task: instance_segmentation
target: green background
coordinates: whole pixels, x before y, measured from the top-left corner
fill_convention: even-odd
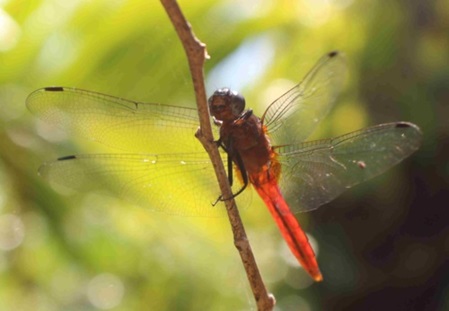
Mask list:
[[[298,81],[325,52],[337,49],[345,52],[349,72],[346,85],[338,103],[314,137],[334,136],[374,124],[401,120],[416,123],[424,131],[423,147],[410,158],[385,174],[357,187],[316,211],[297,216],[317,245],[319,262],[325,279],[323,283],[313,284],[291,258],[267,212],[257,201],[242,213],[261,272],[277,302],[276,310],[447,310],[449,306],[449,227],[449,121],[449,3],[445,0],[426,1],[326,0],[282,1],[179,1],[198,38],[206,43],[211,58],[206,64],[209,94],[215,88],[225,86],[236,88],[245,95],[248,106],[258,111],[276,97],[267,97],[269,87],[281,79]],[[53,85],[72,86],[136,100],[194,107],[192,88],[183,50],[159,1],[0,0],[0,309],[5,310],[248,310],[255,307],[226,219],[167,216],[89,193],[78,194],[57,192],[36,175],[40,162],[76,152],[98,152],[101,147],[83,139],[52,130],[36,120],[25,108],[25,97],[36,88]],[[243,70],[241,65],[252,62],[252,66]]]

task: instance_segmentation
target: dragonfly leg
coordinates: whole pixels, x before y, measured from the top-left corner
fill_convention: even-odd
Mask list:
[[[243,181],[243,186],[235,193],[233,193],[231,197],[227,198],[223,198],[223,195],[220,195],[217,199],[212,205],[214,206],[219,202],[221,202],[235,198],[245,190],[247,186],[249,181],[247,173],[243,164],[243,162],[239,154],[235,153],[233,158],[239,170],[240,170]],[[230,185],[232,186],[233,184],[233,167],[232,163],[233,163],[231,155],[228,152],[228,180]]]

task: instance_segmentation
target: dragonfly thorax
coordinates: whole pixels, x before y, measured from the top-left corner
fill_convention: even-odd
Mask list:
[[[244,110],[245,106],[245,101],[244,97],[237,92],[233,91],[228,88],[223,88],[216,90],[213,94],[208,100],[209,107],[211,115],[217,120],[226,122],[227,121],[233,121],[241,115]]]

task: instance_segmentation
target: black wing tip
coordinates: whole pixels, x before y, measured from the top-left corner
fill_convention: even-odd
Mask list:
[[[406,129],[408,128],[413,129],[422,134],[422,132],[420,128],[415,124],[410,122],[400,121],[395,124],[395,127],[401,129]]]
[[[53,92],[60,92],[64,91],[64,88],[63,87],[55,86],[53,87],[47,87],[43,88],[44,91]]]
[[[416,146],[417,150],[422,143],[423,138],[423,134],[421,130],[416,124],[402,121],[400,122],[395,123],[395,128],[399,130],[401,130],[408,131],[415,138]]]
[[[396,123],[395,127],[398,128],[402,128],[415,127],[417,126],[413,124],[408,122],[399,122],[397,123]]]
[[[45,92],[62,92],[66,90],[66,88],[58,86],[55,86],[51,87],[46,87],[38,89],[29,94],[26,100],[26,103],[29,108],[30,102],[30,101],[34,96],[38,96]]]
[[[328,53],[328,57],[331,58],[335,57],[341,53],[337,50],[333,50],[335,51],[332,51]]]
[[[57,159],[57,161],[72,160],[77,158],[78,157],[74,155],[70,155],[68,156],[64,156]]]

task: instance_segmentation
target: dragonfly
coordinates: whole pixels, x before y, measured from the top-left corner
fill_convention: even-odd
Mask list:
[[[314,252],[294,213],[313,210],[335,198],[349,188],[382,173],[409,156],[419,148],[423,136],[419,127],[409,122],[396,122],[377,125],[332,138],[312,141],[306,141],[333,106],[340,91],[346,74],[345,59],[341,52],[335,51],[323,56],[303,80],[271,103],[259,119],[250,108],[245,111],[245,98],[229,88],[217,89],[208,100],[211,119],[216,125],[217,145],[220,149],[222,159],[228,169],[228,178],[236,200],[246,202],[252,187],[267,207],[289,248],[302,266],[315,281],[324,280]],[[85,90],[66,87],[45,87],[30,94],[26,101],[28,109],[39,118],[75,135],[80,135],[117,149],[116,153],[70,155],[41,164],[38,173],[52,183],[81,191],[89,191],[109,189],[114,194],[155,211],[178,215],[215,216],[224,213],[223,198],[220,193],[209,157],[194,136],[199,123],[196,109],[185,107],[139,102]]]

